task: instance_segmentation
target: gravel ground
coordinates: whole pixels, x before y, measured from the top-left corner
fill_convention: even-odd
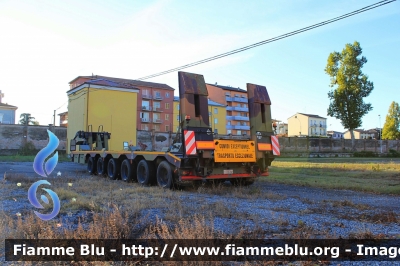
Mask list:
[[[304,225],[312,231],[312,238],[324,238],[328,235],[337,238],[346,238],[369,233],[373,235],[382,235],[386,238],[400,239],[400,226],[398,222],[400,218],[400,196],[379,195],[343,190],[331,190],[276,184],[268,182],[256,182],[253,187],[261,191],[266,197],[248,199],[234,197],[230,195],[217,195],[208,193],[207,189],[187,190],[180,194],[180,200],[195,209],[205,209],[204,206],[214,206],[222,201],[224,205],[231,208],[232,212],[214,218],[214,228],[229,234],[234,234],[242,228],[253,229],[262,229],[270,238],[279,238],[287,236],[300,225]],[[0,163],[0,178],[6,173],[32,174],[32,163]],[[30,210],[29,203],[15,202],[11,199],[2,199],[0,208],[7,213],[12,213],[19,209],[24,210]],[[57,165],[56,171],[84,174],[86,166],[65,162]],[[167,209],[159,208],[142,211],[144,215],[148,215],[150,220],[157,216],[162,218],[166,213]],[[62,217],[66,222],[75,219],[79,213],[75,213],[74,217]],[[340,265],[353,265],[354,263],[347,262]],[[369,262],[373,265],[381,265],[382,263]],[[24,191],[18,190],[14,193],[25,193]],[[393,221],[393,216],[398,218]],[[230,186],[227,182],[224,186]]]

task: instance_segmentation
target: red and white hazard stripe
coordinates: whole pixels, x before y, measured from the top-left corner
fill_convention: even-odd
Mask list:
[[[278,138],[277,136],[271,136],[271,140],[272,144],[273,155],[278,155],[279,157],[280,153],[280,147],[279,143]]]
[[[186,152],[187,155],[194,155],[197,153],[196,148],[196,144],[195,146],[196,141],[195,140],[195,136],[194,131],[191,131],[185,130],[184,133],[185,142]]]

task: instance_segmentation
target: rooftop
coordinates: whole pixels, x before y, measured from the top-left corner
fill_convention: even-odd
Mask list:
[[[156,88],[171,90],[175,90],[174,89],[168,85],[160,83],[148,82],[136,80],[110,77],[98,75],[93,75],[91,76],[79,76],[68,83],[70,84],[72,83],[79,78],[88,78],[92,80],[96,80],[101,79],[107,80],[111,82],[116,82],[120,84],[132,86],[140,86]]]
[[[0,103],[0,108],[13,109],[17,109],[18,107],[2,103]]]
[[[225,86],[214,84],[205,83],[208,85],[209,85],[220,88],[224,90],[227,90],[240,92],[247,93],[247,91],[239,88],[239,87],[237,88],[229,86]]]
[[[322,117],[318,115],[311,114],[297,113],[299,114],[310,117],[319,118],[327,119],[324,117]]]

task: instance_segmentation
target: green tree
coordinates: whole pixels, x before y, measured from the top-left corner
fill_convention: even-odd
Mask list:
[[[382,130],[382,139],[387,139],[392,140],[399,139],[400,137],[400,108],[399,104],[394,101],[390,105],[388,113],[386,117],[385,123]]]
[[[361,126],[362,124],[362,117],[373,109],[372,104],[364,102],[364,98],[370,94],[374,87],[372,82],[368,80],[368,77],[362,73],[361,69],[367,60],[363,55],[361,58],[362,50],[359,43],[355,41],[353,44],[347,44],[341,53],[337,52],[330,53],[325,71],[331,78],[330,87],[335,88],[328,92],[328,97],[330,100],[330,104],[327,111],[327,114],[340,120],[343,126],[350,131],[352,142],[352,149],[355,150],[354,134],[353,130]]]
[[[35,122],[35,118],[31,116],[32,115],[28,113],[24,113],[20,115],[20,119],[19,123],[23,125],[37,125],[40,123],[36,121]]]

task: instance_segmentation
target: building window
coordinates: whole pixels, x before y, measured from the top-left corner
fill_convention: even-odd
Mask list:
[[[153,106],[155,112],[156,111],[160,108],[160,102],[155,102],[157,101],[153,102]]]
[[[149,128],[147,124],[142,124],[141,126],[141,130],[149,130]]]
[[[165,94],[166,98],[169,98],[169,92],[166,92]]]
[[[169,114],[165,114],[165,120],[169,120]]]
[[[157,91],[155,93],[155,98],[161,98],[161,93]]]
[[[150,102],[148,101],[142,101],[142,110],[150,110]]]
[[[165,103],[165,109],[169,109],[170,104],[169,103]]]
[[[238,102],[237,107],[241,107],[241,104],[239,103]]]
[[[243,107],[246,108],[248,106],[245,104],[243,104]]]
[[[216,108],[214,108],[214,114],[218,114],[218,109]]]
[[[213,115],[212,114],[212,112],[209,112],[209,116]]]
[[[237,130],[237,135],[241,135],[241,130]]]
[[[169,125],[166,125],[165,127],[165,131],[168,132],[169,132]]]
[[[160,125],[153,125],[153,129],[156,131],[160,131]]]
[[[214,124],[218,124],[218,119],[216,117],[214,120]]]
[[[177,119],[179,122],[180,118],[180,115],[177,115]]]
[[[160,121],[160,114],[158,113],[153,113],[153,122],[157,122]]]
[[[231,130],[227,130],[227,134],[231,134]]]
[[[214,131],[215,134],[218,134],[218,129],[215,128]]]
[[[231,125],[231,121],[229,121],[228,120],[227,125]]]
[[[180,110],[180,104],[177,105],[177,110]]]

